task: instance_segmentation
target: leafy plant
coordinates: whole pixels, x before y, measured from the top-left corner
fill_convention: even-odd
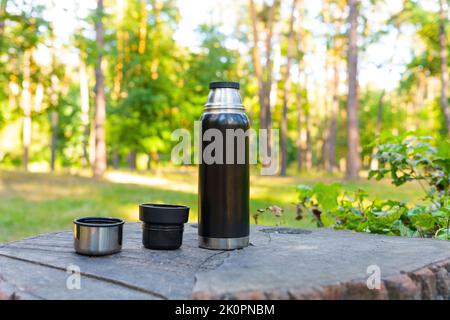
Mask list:
[[[449,147],[448,143],[442,144],[437,148],[433,146],[429,137],[392,137],[384,143],[377,146],[377,151],[374,157],[379,161],[378,169],[369,171],[369,179],[373,178],[380,180],[386,177],[390,177],[393,184],[399,186],[409,182],[416,182],[420,184],[424,192],[425,204],[413,205],[391,200],[369,199],[368,194],[362,189],[352,192],[345,191],[340,184],[317,184],[312,187],[301,185],[297,187],[299,199],[297,206],[297,219],[305,218],[305,213],[313,218],[319,227],[331,227],[339,229],[348,229],[363,232],[408,236],[435,237],[441,239],[450,240],[450,166]]]

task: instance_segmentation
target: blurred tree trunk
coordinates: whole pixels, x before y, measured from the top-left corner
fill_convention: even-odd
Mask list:
[[[147,155],[147,170],[149,170],[149,172],[152,168],[152,154],[150,151]]]
[[[159,152],[154,152],[152,155],[153,160],[154,158],[155,164],[155,168],[159,167],[160,160],[160,156]]]
[[[124,53],[124,32],[122,26],[124,16],[125,8],[125,0],[117,0],[116,3],[116,15],[117,37],[117,42],[116,46],[117,52],[117,57],[115,67],[115,71],[113,83],[113,94],[116,99],[120,99],[121,93],[121,89],[123,76],[124,56],[123,51]]]
[[[447,38],[446,34],[447,14],[447,0],[439,0],[439,12],[440,16],[439,23],[439,34],[440,56],[441,80],[441,95],[440,99],[441,103],[441,107],[444,114],[447,128],[447,134],[450,135],[450,112],[448,104],[448,97],[447,92],[449,84],[449,79],[447,63]]]
[[[89,161],[91,168],[94,168],[96,148],[95,143],[95,125],[94,121],[91,121],[90,127],[89,138]]]
[[[266,77],[265,90],[265,99],[266,121],[266,127],[269,131],[268,138],[268,150],[270,150],[270,130],[272,126],[271,103],[270,99],[271,97],[273,65],[272,54],[272,47],[273,29],[274,27],[276,14],[280,5],[280,0],[274,0],[272,6],[270,7],[267,25],[266,31],[265,48],[266,53],[265,62]]]
[[[118,169],[119,167],[120,158],[118,150],[116,148],[113,150],[112,159],[112,165],[114,169]]]
[[[7,4],[7,0],[1,0],[0,5],[0,39],[4,40],[2,38],[4,32],[6,17],[7,12],[6,10]],[[2,44],[0,41],[0,45]]]
[[[288,97],[290,93],[291,86],[291,82],[290,71],[293,57],[294,43],[294,29],[295,11],[297,3],[297,0],[293,0],[290,18],[289,27],[288,42],[287,55],[287,59],[284,82],[283,103],[282,115],[281,128],[281,163],[280,176],[286,176],[287,160],[287,134],[288,132],[287,119]]]
[[[273,30],[276,18],[276,15],[280,6],[280,0],[274,0],[273,4],[268,7],[264,7],[262,17],[265,12],[264,18],[257,18],[260,16],[256,11],[255,5],[253,0],[249,0],[249,8],[252,27],[253,42],[252,57],[256,75],[258,82],[258,92],[260,107],[259,119],[260,121],[260,129],[266,129],[269,131],[267,137],[267,150],[270,155],[270,148],[271,108],[271,104],[270,100],[272,88],[272,74],[273,70],[272,51],[272,44]],[[265,21],[265,32],[264,47],[265,51],[264,68],[261,63],[261,54],[259,50],[259,31],[258,24],[259,20]],[[270,157],[269,159],[262,159],[263,164],[269,164]]]
[[[107,163],[106,162],[105,126],[106,110],[106,105],[104,85],[104,76],[102,68],[103,62],[104,38],[104,33],[102,20],[103,14],[103,0],[97,0],[97,13],[95,25],[96,37],[96,43],[98,52],[97,61],[95,69],[96,84],[95,87],[95,113],[94,117],[95,133],[95,144],[94,173],[94,177],[98,178],[102,176],[106,170]]]
[[[378,139],[380,136],[382,128],[383,112],[384,106],[383,108],[385,93],[386,95],[386,90],[387,89],[383,88],[378,99],[377,108],[377,114],[375,132],[375,139]],[[376,145],[372,148],[372,149],[370,157],[370,169],[375,171],[378,167],[378,161],[375,157],[376,152],[377,154],[378,149]]]
[[[136,159],[137,155],[135,151],[130,151],[128,154],[127,160],[129,169],[134,170],[136,169]]]
[[[302,121],[303,115],[302,108],[302,97],[300,79],[299,82],[297,92],[297,146],[297,168],[298,172],[301,172],[303,164],[302,157],[303,156],[302,143],[303,132],[302,127]],[[301,71],[300,62],[299,64],[299,72]]]
[[[157,53],[159,49],[160,38],[159,40],[159,33],[160,33],[159,29],[161,22],[161,11],[163,7],[164,4],[162,0],[156,0],[155,2],[154,11],[155,27],[154,25],[155,32],[152,43],[153,49]],[[153,80],[157,79],[159,75],[158,72],[159,63],[160,63],[159,55],[156,55],[151,64],[151,76]]]
[[[333,81],[330,79],[329,74],[330,65],[334,65],[332,62],[334,56],[333,52],[334,50],[333,36],[336,36],[330,32],[325,37],[326,46],[325,55],[325,68],[324,66],[325,74],[325,92],[324,103],[325,109],[323,131],[322,160],[324,169],[328,172],[331,172],[330,156],[331,150],[330,151],[331,136],[331,116],[333,97]],[[329,0],[323,0],[322,11],[323,22],[324,22],[326,28],[330,28],[331,22],[331,15],[329,3]],[[329,91],[332,94],[328,94]]]
[[[259,44],[259,32],[257,22],[257,17],[255,6],[253,0],[249,0],[249,6],[252,25],[253,44],[252,55],[253,64],[258,83],[258,93],[260,105],[260,111],[259,115],[260,125],[260,129],[264,129],[267,128],[266,119],[265,91],[265,87],[263,79],[263,73],[262,69],[260,52],[258,44]]]
[[[50,84],[47,92],[49,105],[51,109],[50,114],[50,127],[51,131],[50,152],[50,168],[52,172],[55,171],[56,155],[58,135],[59,108],[61,95],[67,94],[68,90],[68,84],[65,83],[64,78],[61,82],[56,72],[51,75],[50,80]],[[52,33],[50,37],[51,44],[50,48],[51,58],[51,70],[56,71],[58,67],[56,55],[57,56],[55,44],[55,39]]]
[[[341,2],[335,4],[339,7],[338,14],[332,19],[327,13],[327,20],[333,25],[334,33],[332,40],[332,47],[330,51],[331,55],[332,71],[333,76],[331,82],[331,106],[328,133],[326,140],[327,150],[326,158],[324,162],[325,168],[328,172],[332,172],[336,170],[338,166],[336,158],[337,146],[337,121],[339,109],[339,84],[341,80],[340,77],[340,68],[343,45],[341,35],[341,30],[343,23],[343,13],[345,10],[345,3]]]
[[[306,132],[305,137],[306,142],[305,140],[306,145],[305,150],[305,166],[307,170],[311,169],[313,165],[313,160],[311,132],[311,127],[310,112],[308,109],[305,113]]]
[[[386,91],[386,90],[384,87],[378,99],[377,117],[376,128],[376,133],[375,131],[376,138],[380,138],[379,137],[381,133],[382,126],[383,112],[383,102]]]
[[[89,158],[89,154],[88,150],[89,146],[89,111],[89,87],[86,69],[86,66],[80,54],[79,78],[81,106],[81,121],[83,129],[82,142],[83,156],[82,165],[86,166],[90,163]]]
[[[52,111],[51,114],[51,152],[50,167],[52,172],[55,170],[56,154],[57,139],[58,129],[58,115],[57,111]]]
[[[29,155],[29,148],[31,140],[31,128],[32,124],[31,115],[31,75],[31,66],[32,50],[33,49],[29,48],[24,51],[23,77],[22,88],[22,99],[21,103],[23,111],[23,151],[23,168],[28,171]]]
[[[349,0],[349,18],[350,26],[348,36],[349,43],[348,54],[348,100],[347,104],[348,124],[348,147],[347,166],[346,177],[350,179],[358,178],[360,169],[359,142],[358,115],[358,101],[357,86],[358,88],[357,71],[358,55],[357,38],[358,10],[359,0]]]
[[[303,145],[302,141],[303,137],[302,121],[303,115],[302,92],[302,88],[301,77],[303,74],[303,42],[302,25],[301,20],[304,16],[303,6],[303,2],[304,1],[300,0],[298,5],[299,9],[299,19],[297,35],[297,47],[299,51],[298,64],[298,71],[299,77],[296,97],[297,101],[297,168],[298,172],[301,172],[303,164]]]
[[[140,3],[141,8],[140,9],[140,17],[139,36],[138,51],[140,55],[144,54],[146,46],[147,32],[147,23],[148,25],[147,19],[147,15],[146,0],[141,0]]]
[[[332,99],[330,119],[330,125],[328,139],[328,149],[327,170],[332,173],[337,167],[336,155],[337,147],[336,148],[337,140],[337,120],[339,109],[339,84],[340,80],[339,71],[340,58],[341,48],[341,41],[338,39],[336,39],[335,46],[333,50],[333,70],[332,93]]]
[[[414,124],[417,131],[420,127],[420,113],[422,109],[424,104],[426,85],[426,76],[423,71],[418,74],[419,79],[417,80],[419,81],[417,91],[414,98],[414,111],[415,115],[414,120]]]

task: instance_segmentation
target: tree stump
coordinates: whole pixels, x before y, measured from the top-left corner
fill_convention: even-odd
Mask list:
[[[253,226],[251,233],[251,245],[245,249],[232,251],[214,251],[198,248],[197,243],[197,227],[194,223],[185,225],[184,241],[181,249],[173,251],[161,251],[145,249],[141,243],[141,226],[137,223],[129,223],[125,225],[123,249],[119,254],[102,257],[89,257],[76,254],[73,248],[73,234],[69,231],[39,235],[34,237],[0,246],[0,299],[450,299],[450,241],[377,235],[325,229],[311,229]],[[79,286],[73,284],[73,270],[80,270]]]

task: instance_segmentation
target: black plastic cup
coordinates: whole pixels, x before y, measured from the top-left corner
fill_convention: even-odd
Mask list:
[[[142,222],[143,220],[143,237],[142,239],[144,247],[149,249],[164,250],[174,250],[179,248],[182,244],[184,225],[188,220],[189,212],[190,208],[186,206],[163,204],[141,204],[139,207],[139,217]]]

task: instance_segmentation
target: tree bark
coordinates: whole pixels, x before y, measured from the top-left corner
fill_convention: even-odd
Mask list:
[[[450,137],[450,112],[448,104],[448,97],[447,92],[449,84],[449,79],[447,63],[447,43],[446,34],[447,12],[447,0],[439,0],[439,12],[440,16],[439,23],[439,33],[440,55],[441,81],[441,95],[440,97],[441,107],[444,114],[447,129],[447,133]]]
[[[287,58],[286,68],[285,75],[284,83],[283,102],[282,117],[281,126],[281,157],[280,176],[286,176],[287,162],[287,135],[288,131],[287,122],[288,95],[290,94],[291,85],[291,81],[290,72],[292,62],[294,45],[294,25],[295,15],[294,15],[297,3],[297,0],[293,0],[290,18],[288,39]]]
[[[80,89],[81,111],[81,121],[83,129],[82,143],[83,153],[83,160],[82,162],[83,166],[87,166],[90,163],[89,158],[89,153],[88,151],[89,145],[89,88],[86,67],[82,57],[80,55],[80,68],[79,73]]]
[[[97,19],[95,24],[96,38],[96,42],[98,53],[95,71],[96,82],[95,91],[95,114],[94,118],[95,132],[95,147],[94,170],[94,177],[98,178],[103,176],[107,166],[106,159],[105,129],[106,107],[104,84],[104,77],[102,67],[103,61],[104,39],[104,33],[102,20],[103,12],[103,0],[97,0]]]
[[[32,52],[31,48],[27,48],[24,52],[23,78],[22,87],[22,98],[23,120],[23,168],[28,171],[29,155],[29,148],[31,140],[31,128],[32,124],[31,115],[31,62]]]
[[[348,146],[347,167],[346,176],[349,179],[355,179],[359,177],[360,164],[359,147],[358,111],[358,98],[357,89],[358,85],[357,74],[358,52],[357,43],[357,28],[358,10],[359,0],[349,0],[349,15],[350,27],[348,37],[349,41],[348,58],[348,100],[347,104]]]

